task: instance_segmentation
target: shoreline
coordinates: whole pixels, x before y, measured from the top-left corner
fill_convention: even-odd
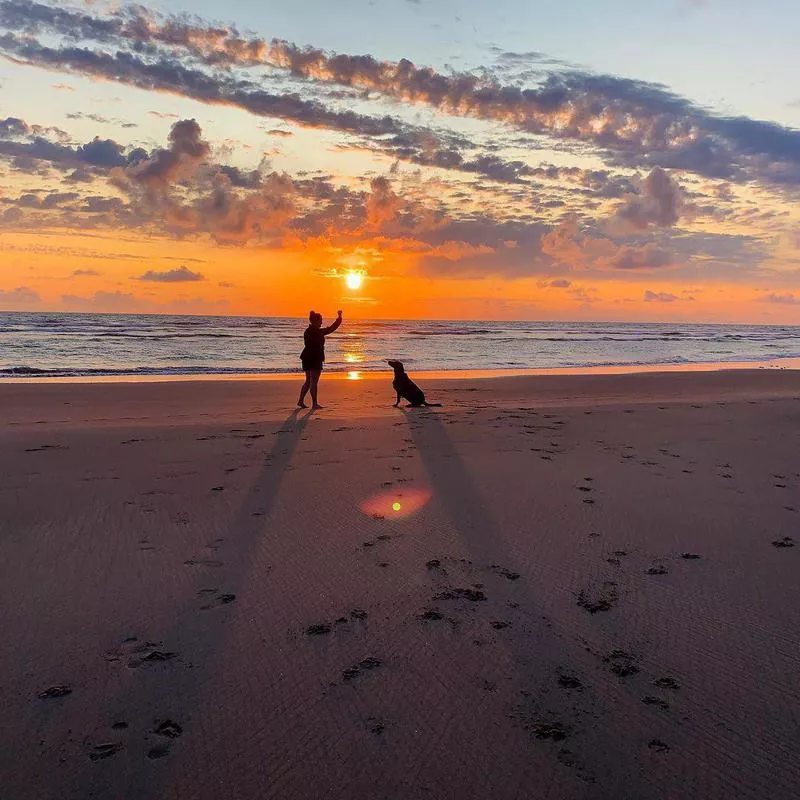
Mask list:
[[[417,370],[410,366],[409,371],[415,377],[428,380],[481,380],[515,377],[600,375],[629,375],[634,374],[771,370],[769,371],[800,371],[800,356],[766,360],[740,361],[715,361],[673,364],[672,363],[540,368],[438,370]],[[292,381],[302,379],[302,371],[294,371],[267,373],[161,374],[135,375],[30,376],[14,376],[0,377],[0,385],[55,384],[105,384],[122,383],[127,384],[209,382]],[[386,372],[353,370],[325,371],[322,376],[327,380],[356,382],[383,379],[392,372],[387,368]]]

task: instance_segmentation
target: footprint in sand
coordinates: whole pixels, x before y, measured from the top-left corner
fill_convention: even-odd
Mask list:
[[[532,737],[538,740],[557,742],[567,739],[572,733],[571,728],[566,725],[552,712],[539,713],[529,707],[530,701],[526,699],[520,705],[510,714],[511,718],[520,724],[523,729],[530,733]],[[523,696],[527,698],[529,693],[523,691]]]
[[[123,742],[106,742],[94,746],[89,754],[89,758],[93,761],[101,760],[112,756],[124,748]]]
[[[181,736],[183,731],[182,727],[177,723],[169,719],[167,719],[159,723],[156,727],[153,732],[158,735],[173,739]]]
[[[199,594],[210,595],[208,594],[213,594],[212,599],[204,605],[200,606],[200,610],[207,610],[233,603],[236,599],[236,595],[232,593],[220,593],[215,589],[209,590],[200,590]]]
[[[335,627],[345,625],[352,621],[358,621],[362,622],[368,618],[368,612],[359,608],[349,610],[347,616],[340,616],[331,623],[327,622],[316,623],[308,626],[303,633],[308,636],[324,636],[330,634]]]
[[[167,662],[177,658],[177,653],[155,649],[146,651],[141,655],[131,657],[128,661],[128,666],[135,669],[145,665]]]
[[[66,697],[73,692],[72,688],[66,685],[56,685],[48,688],[38,694],[38,697],[42,699],[53,699]]]
[[[772,541],[772,545],[777,548],[791,548],[795,546],[795,542],[791,536],[785,536],[781,539],[775,540]]]
[[[426,569],[436,572],[445,576],[447,573],[442,564],[440,559],[432,559],[426,562]]]
[[[417,619],[424,621],[439,621],[444,619],[444,615],[439,610],[435,609],[429,609],[417,615]]]
[[[349,682],[356,679],[366,672],[374,670],[382,666],[380,659],[373,657],[368,657],[346,669],[342,673],[342,681]]]
[[[653,685],[659,688],[675,690],[680,690],[680,683],[674,678],[670,676],[662,676],[653,681]]]
[[[378,736],[384,732],[386,728],[386,724],[382,719],[370,716],[371,717],[367,717],[367,723],[368,729],[373,735]]]
[[[662,741],[658,739],[652,739],[648,744],[648,748],[654,752],[663,753],[669,752],[670,748],[667,744]]]
[[[130,636],[123,639],[119,647],[106,651],[103,656],[106,661],[111,662],[126,661],[128,667],[135,669],[145,665],[150,665],[170,661],[178,657],[177,653],[161,649],[164,643],[147,641],[140,642],[136,636]]]
[[[441,600],[464,599],[473,602],[482,602],[487,600],[487,596],[481,589],[465,588],[450,588],[434,596],[433,600]]]
[[[610,611],[614,606],[618,599],[618,594],[615,582],[609,581],[605,581],[599,591],[590,591],[588,590],[579,592],[577,598],[577,605],[582,608],[588,613],[593,614]]]
[[[191,566],[215,567],[219,567],[223,565],[223,562],[218,560],[212,559],[189,559],[184,561],[184,565]]]
[[[490,567],[497,574],[505,578],[510,581],[516,581],[520,579],[520,574],[516,572],[507,569],[499,565],[494,564]]]
[[[667,570],[664,566],[659,564],[655,564],[647,569],[645,572],[648,575],[664,575],[669,574]]]
[[[603,662],[609,665],[611,672],[622,678],[628,677],[638,673],[640,669],[636,663],[636,657],[633,655],[623,650],[613,650],[609,655],[603,658]]]
[[[320,636],[329,634],[331,632],[332,628],[331,624],[327,623],[318,623],[308,626],[305,631],[305,634],[309,636]]]
[[[647,695],[642,698],[642,703],[655,706],[664,710],[669,710],[669,704],[661,698],[655,697],[651,695]]]
[[[583,688],[582,682],[574,675],[570,673],[561,673],[558,677],[558,684],[563,688],[571,690],[579,690]]]

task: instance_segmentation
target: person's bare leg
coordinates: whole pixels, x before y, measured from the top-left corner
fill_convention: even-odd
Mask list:
[[[312,409],[322,409],[323,407],[318,402],[318,386],[321,372],[316,370],[310,372],[310,390],[312,401]]]
[[[305,399],[306,395],[310,388],[311,383],[310,378],[310,373],[306,370],[306,378],[301,390],[299,398],[297,405],[301,408],[306,408]]]

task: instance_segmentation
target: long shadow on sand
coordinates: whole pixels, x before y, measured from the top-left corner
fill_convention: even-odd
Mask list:
[[[209,694],[208,678],[209,668],[223,643],[229,627],[225,619],[199,610],[196,592],[209,582],[209,575],[200,573],[188,603],[177,609],[172,627],[164,631],[150,630],[141,632],[149,637],[164,641],[166,649],[176,648],[181,661],[189,662],[190,670],[178,662],[179,680],[174,682],[172,674],[159,670],[140,669],[120,681],[120,693],[112,700],[115,712],[124,711],[132,722],[139,716],[142,725],[152,724],[153,715],[160,709],[181,709],[196,718],[198,708],[202,707],[201,694],[205,697]],[[214,580],[224,584],[225,591],[233,595],[251,570],[254,555],[263,542],[270,516],[287,470],[311,414],[296,410],[274,431],[275,441],[241,506],[229,525],[225,538],[236,541],[235,555],[225,561],[224,568],[214,571]],[[153,800],[169,796],[170,771],[168,763],[161,762],[158,769],[152,769],[143,751],[131,749],[114,757],[114,770],[97,770],[96,765],[89,762],[72,783],[72,791],[63,793],[64,798],[119,797]],[[98,709],[98,719],[103,718],[103,709]]]
[[[504,541],[504,533],[482,501],[480,490],[446,430],[439,412],[421,411],[406,412],[412,436],[429,477],[434,496],[448,514],[474,565],[485,570],[493,564],[510,571],[515,568]],[[514,581],[514,596],[525,616],[525,635],[515,635],[512,629],[499,646],[505,648],[513,663],[518,684],[530,688],[535,696],[543,678],[555,684],[556,677],[552,672],[552,664],[586,664],[585,647],[570,630],[559,630],[555,624],[544,619],[534,586],[524,574]],[[602,797],[631,797],[648,796],[631,766],[637,754],[621,752],[619,743],[594,731],[591,737],[594,741],[592,752],[577,753],[576,762],[582,762],[582,777],[588,780],[586,797],[595,797],[600,784],[590,785],[602,773]],[[596,725],[612,717],[615,710],[585,686],[581,696],[586,705],[582,713],[589,712]],[[538,711],[549,725],[552,721],[544,706],[533,713],[534,732]],[[569,739],[564,744],[576,748],[580,745]],[[569,728],[575,721],[568,718],[565,722]]]

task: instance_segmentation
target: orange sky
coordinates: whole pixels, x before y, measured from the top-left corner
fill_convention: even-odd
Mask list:
[[[0,112],[0,309],[235,314],[305,316],[311,306],[332,315],[339,306],[355,318],[666,320],[800,323],[800,221],[786,148],[769,151],[770,122],[754,144],[737,128],[685,101],[680,112],[662,90],[642,83],[640,101],[581,87],[558,112],[502,86],[502,73],[437,77],[411,83],[416,67],[375,60],[353,72],[321,50],[312,59],[289,44],[248,44],[197,19],[183,46],[159,37],[165,18],[147,11],[152,53],[139,57],[124,21],[144,10],[89,9],[91,19],[120,22],[115,47],[131,48],[124,73],[113,63],[63,61],[49,49],[46,65],[27,39],[24,59],[7,43],[3,82],[13,88]],[[203,95],[165,77],[153,92],[129,76],[132,58],[145,76],[162,54],[203,76]],[[32,31],[70,43],[69,13],[54,26]],[[353,271],[364,279],[358,289],[348,288],[345,277]],[[575,73],[552,74],[549,80],[576,81]],[[106,53],[107,41],[86,45]],[[442,86],[446,100],[428,88]],[[693,153],[710,147],[702,160]]]

